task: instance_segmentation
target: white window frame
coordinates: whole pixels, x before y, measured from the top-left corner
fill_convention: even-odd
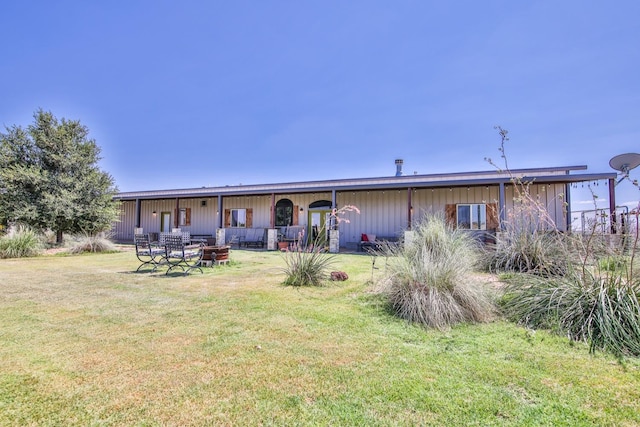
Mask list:
[[[240,209],[230,209],[230,227],[235,228],[246,228],[247,219],[247,209],[242,208]]]
[[[458,229],[481,230],[487,230],[487,213],[486,204],[482,203],[478,204],[456,204],[456,224]],[[466,218],[461,218],[460,207],[467,207],[470,215]]]

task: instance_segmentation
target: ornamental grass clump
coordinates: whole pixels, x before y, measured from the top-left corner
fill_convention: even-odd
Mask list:
[[[453,324],[464,322],[484,322],[492,317],[493,309],[490,299],[484,288],[473,280],[473,273],[478,261],[478,245],[469,233],[462,230],[455,230],[448,226],[442,216],[429,215],[414,226],[412,239],[401,246],[390,246],[384,249],[384,255],[388,257],[388,263],[380,290],[387,298],[394,312],[403,319],[441,330]]]
[[[514,275],[509,278],[501,300],[501,306],[508,319],[535,328],[548,328],[577,341],[589,342],[590,351],[604,350],[619,356],[640,356],[640,276],[635,255],[639,237],[637,225],[629,236],[633,239],[631,254],[624,255],[611,250],[603,255],[602,245],[593,245],[599,240],[590,235],[578,240],[582,262],[570,264],[568,271],[562,276],[546,278],[529,274]]]
[[[549,278],[526,274],[511,276],[500,303],[507,318],[530,327],[550,329],[573,340],[588,342],[592,353],[598,350],[609,351],[618,356],[640,356],[640,279],[630,276],[628,268],[620,268],[613,271],[597,269],[584,270],[572,269],[566,276]]]
[[[72,239],[72,243],[67,251],[72,254],[87,253],[113,252],[117,251],[115,244],[102,233],[94,234],[86,234],[75,236]]]
[[[283,255],[286,265],[283,270],[286,276],[283,284],[287,286],[323,286],[331,277],[331,268],[335,260],[334,256],[326,253],[327,229],[338,230],[339,224],[351,222],[345,215],[351,213],[359,214],[360,210],[356,206],[346,205],[339,209],[333,208],[326,223],[319,229],[315,238],[309,241],[305,235],[304,229],[299,233],[294,244],[287,249]]]
[[[0,258],[16,258],[37,256],[42,252],[43,246],[40,238],[36,232],[28,226],[19,225],[11,228],[4,236],[0,237]]]
[[[567,271],[568,265],[573,256],[568,239],[562,234],[554,231],[538,230],[527,227],[507,226],[505,230],[494,247],[487,248],[485,263],[486,269],[491,272],[516,272],[536,274],[545,277],[562,275]]]
[[[330,276],[330,270],[334,260],[333,257],[325,253],[319,248],[311,248],[288,251],[284,255],[286,266],[283,270],[286,276],[283,284],[287,286],[321,286],[326,283]]]

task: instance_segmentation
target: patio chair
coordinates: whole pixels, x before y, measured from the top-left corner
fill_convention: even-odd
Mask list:
[[[165,252],[164,259],[169,266],[169,268],[165,274],[167,274],[174,269],[179,268],[187,275],[190,271],[198,269],[202,274],[204,272],[200,267],[204,251],[203,252],[204,244],[196,245],[187,245],[185,244],[181,235],[167,235],[165,238]]]
[[[134,237],[136,256],[141,263],[135,272],[139,271],[146,266],[152,267],[151,272],[155,272],[161,263],[165,253],[165,251],[162,247],[152,244],[148,234],[135,234]]]

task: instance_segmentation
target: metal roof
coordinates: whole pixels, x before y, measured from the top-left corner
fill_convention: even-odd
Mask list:
[[[569,171],[578,170],[586,170],[587,166],[565,166],[557,167],[512,170],[508,172],[499,170],[441,174],[413,175],[370,178],[360,178],[248,185],[238,185],[230,186],[124,192],[118,194],[113,198],[123,200],[177,198],[195,198],[225,196],[267,194],[275,193],[282,194],[334,191],[350,191],[407,188],[431,188],[506,184],[514,178],[527,182],[565,183],[589,181],[616,178],[616,173],[576,174],[571,176]]]

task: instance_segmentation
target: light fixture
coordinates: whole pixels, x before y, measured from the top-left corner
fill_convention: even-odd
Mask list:
[[[152,213],[152,214],[155,218],[157,216],[157,212],[154,210]]]

